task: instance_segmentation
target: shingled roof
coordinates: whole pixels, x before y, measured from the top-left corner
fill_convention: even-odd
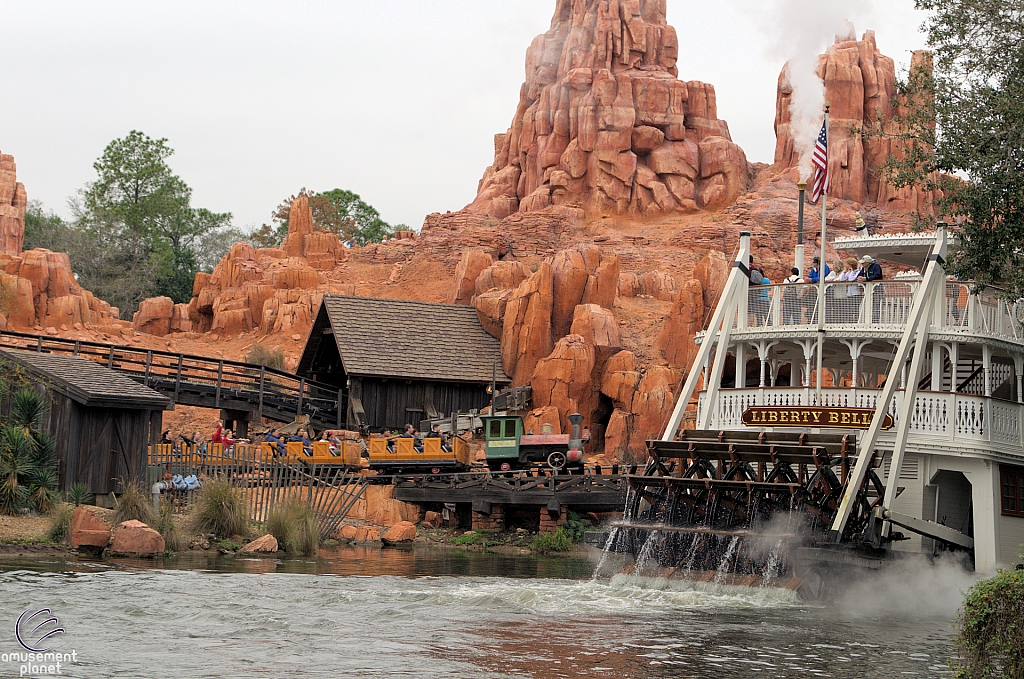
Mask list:
[[[44,378],[51,387],[77,402],[87,406],[135,409],[167,409],[170,405],[170,399],[122,374],[89,360],[74,356],[62,356],[46,353],[1,349],[0,358],[11,360]]]
[[[497,382],[504,384],[510,381],[501,368],[500,342],[483,329],[472,306],[454,305],[352,296],[325,295],[297,372],[303,373],[304,364],[308,364],[317,343],[330,325],[345,371],[348,375],[440,381],[490,383],[495,364]]]

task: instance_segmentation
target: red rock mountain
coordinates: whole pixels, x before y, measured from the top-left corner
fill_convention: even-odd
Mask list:
[[[748,185],[748,166],[742,149],[731,142],[726,122],[718,119],[714,86],[698,81],[683,82],[677,78],[678,39],[674,28],[665,23],[665,0],[558,0],[549,31],[537,37],[526,52],[526,80],[521,87],[520,102],[508,131],[495,137],[495,158],[481,180],[476,200],[466,209],[500,219],[518,211],[537,211],[553,206],[580,208],[590,215],[612,213],[646,216],[660,213],[722,207],[732,202]]]

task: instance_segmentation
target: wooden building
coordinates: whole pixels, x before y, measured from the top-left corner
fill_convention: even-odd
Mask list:
[[[482,328],[473,307],[412,301],[349,296],[325,295],[296,371],[301,376],[339,387],[345,402],[347,426],[352,429],[365,428],[375,431],[400,428],[407,423],[417,426],[420,421],[436,413],[466,412],[490,405],[492,378],[499,389],[511,382],[502,370],[499,341]]]
[[[60,488],[66,490],[75,482],[87,483],[90,492],[98,496],[121,491],[119,479],[140,476],[144,478],[147,461],[147,446],[157,443],[161,434],[162,411],[171,408],[170,399],[120,373],[84,358],[13,350],[0,350],[0,360],[11,363],[44,391],[49,405],[41,427],[55,437]]]

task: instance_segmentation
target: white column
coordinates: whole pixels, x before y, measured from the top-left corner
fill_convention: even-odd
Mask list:
[[[987,344],[983,344],[983,365],[984,387],[984,396],[991,397],[992,393],[991,376],[991,371],[992,347]]]
[[[734,386],[737,388],[746,388],[746,356],[745,345],[742,341],[735,344],[735,373]]]
[[[931,342],[932,361],[931,378],[931,391],[941,391],[942,371],[942,345],[938,342]]]

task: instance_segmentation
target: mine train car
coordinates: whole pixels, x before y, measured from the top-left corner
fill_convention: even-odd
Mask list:
[[[469,444],[459,436],[451,437],[450,443],[443,446],[441,438],[429,437],[423,438],[421,442],[413,438],[398,437],[390,441],[383,437],[370,437],[369,442],[369,467],[381,474],[421,473],[436,474],[465,471],[469,469],[473,462]]]
[[[548,424],[540,434],[524,433],[524,423],[520,416],[482,416],[485,440],[487,464],[491,470],[506,471],[530,467],[537,463],[545,464],[554,469],[583,466],[583,444],[586,439],[581,430],[582,416],[578,414],[568,416],[572,426],[572,434],[551,434]]]

